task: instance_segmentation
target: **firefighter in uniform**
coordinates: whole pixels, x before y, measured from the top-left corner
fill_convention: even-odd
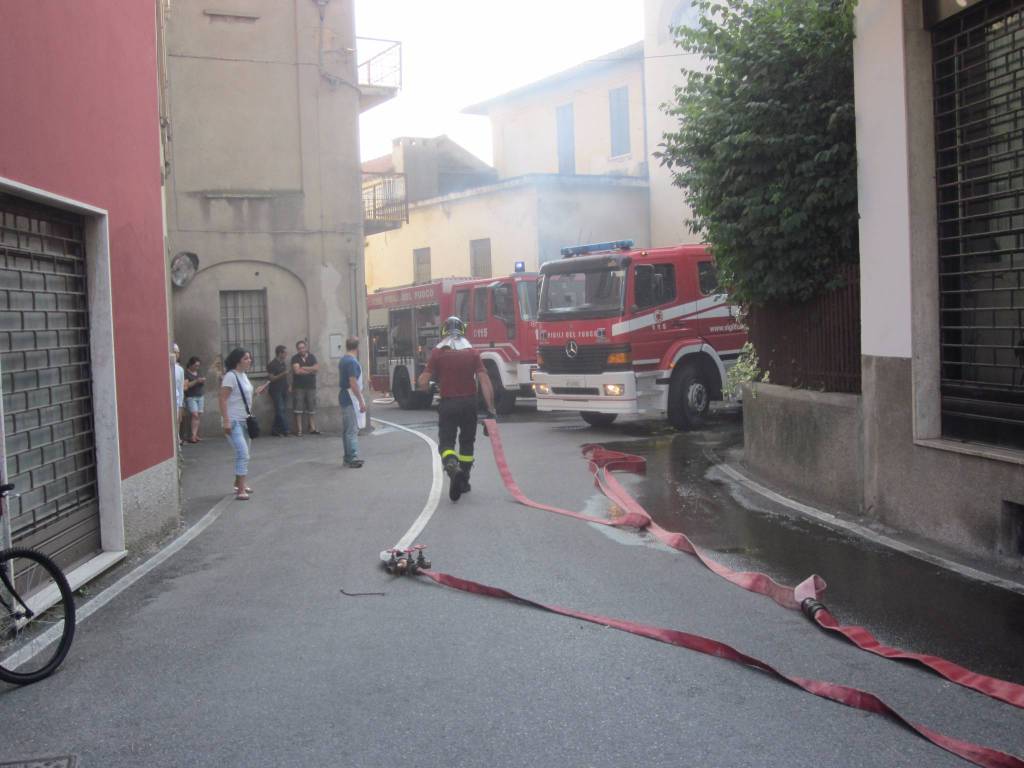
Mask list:
[[[477,381],[483,395],[490,419],[494,417],[494,404],[492,384],[478,352],[465,337],[465,325],[460,318],[452,316],[445,321],[444,336],[432,352],[426,365],[417,382],[421,389],[427,389],[431,380],[436,381],[440,389],[438,444],[444,468],[450,479],[449,497],[456,502],[462,493],[470,491],[469,479],[474,459],[474,447],[477,425]],[[457,436],[459,444],[459,453],[455,449]]]

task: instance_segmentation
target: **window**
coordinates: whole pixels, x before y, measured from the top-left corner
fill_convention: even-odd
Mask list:
[[[241,347],[251,352],[253,361],[250,373],[264,373],[269,359],[267,338],[266,307],[266,290],[254,291],[220,291],[221,346],[222,360],[234,349]]]
[[[484,287],[479,287],[474,290],[473,299],[474,297],[474,309],[473,322],[486,322],[488,318],[487,314],[488,306],[488,290]]]
[[[538,283],[533,281],[523,281],[518,283],[518,289],[520,312],[520,316],[523,321],[527,321],[536,320],[537,314],[538,288]]]
[[[658,265],[637,265],[634,269],[634,300],[636,309],[658,306],[674,299],[676,295],[675,276],[674,266],[670,264],[660,264]]]
[[[469,320],[469,311],[470,307],[469,300],[469,289],[463,289],[456,292],[454,308],[455,315],[465,322]]]
[[[574,114],[572,103],[556,107],[557,150],[558,162],[558,174],[571,175],[576,174],[575,163],[574,138]]]
[[[610,132],[611,136],[611,156],[615,157],[629,154],[630,150],[629,121],[629,100],[628,87],[624,86],[609,91]]]
[[[501,320],[506,327],[508,339],[515,338],[516,325],[514,308],[513,303],[513,287],[511,283],[497,284],[493,289],[493,313],[496,319]]]
[[[408,357],[413,355],[413,309],[402,309],[400,310],[391,310],[389,331],[390,339],[389,345],[391,356],[396,357]]]
[[[429,282],[431,278],[431,255],[430,248],[424,248],[414,249],[413,253],[414,261],[414,283],[422,283]]]
[[[938,237],[941,424],[943,436],[1024,449],[1024,232],[1021,222],[1021,190],[1024,185],[1024,137],[1021,129],[1020,96],[1024,19],[1019,3],[984,3],[949,19],[933,29],[934,96]]]
[[[683,0],[676,5],[672,12],[670,23],[672,28],[683,26],[693,29],[698,28],[700,19],[700,12],[698,8],[694,7],[691,0]]]
[[[470,241],[471,259],[471,277],[483,277],[487,278],[492,276],[491,258],[491,243],[489,238]]]
[[[552,272],[546,275],[541,289],[538,319],[545,320],[563,319],[569,317],[592,318],[616,316],[622,311],[626,272],[624,268],[609,267],[584,271]]]
[[[716,264],[710,261],[703,261],[698,263],[698,271],[699,289],[702,294],[707,295],[718,293],[719,289]]]

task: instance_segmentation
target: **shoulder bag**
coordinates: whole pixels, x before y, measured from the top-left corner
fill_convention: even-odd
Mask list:
[[[233,372],[247,413],[246,424],[248,434],[251,439],[259,438],[260,433],[260,426],[258,420],[252,415],[249,404],[237,373]]]

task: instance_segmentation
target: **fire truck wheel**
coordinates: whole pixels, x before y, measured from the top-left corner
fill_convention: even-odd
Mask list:
[[[496,369],[492,366],[488,366],[488,372],[491,379],[494,396],[496,413],[499,415],[509,415],[514,411],[516,402],[517,392],[504,388]]]
[[[616,419],[618,414],[612,413],[604,413],[588,411],[581,411],[580,414],[584,421],[591,426],[596,427],[602,427],[611,425]]]
[[[678,367],[674,372],[669,387],[668,420],[673,427],[679,430],[691,430],[701,428],[710,406],[711,389],[706,375],[698,364],[690,362]]]
[[[416,407],[417,402],[409,380],[408,374],[403,368],[395,371],[392,392],[400,408],[404,410],[409,410]]]
[[[517,397],[517,391],[506,389],[501,382],[500,376],[496,368],[492,362],[486,361],[485,366],[491,381],[494,399],[495,411],[498,415],[510,415],[514,410]],[[486,406],[481,392],[478,398],[481,409]]]

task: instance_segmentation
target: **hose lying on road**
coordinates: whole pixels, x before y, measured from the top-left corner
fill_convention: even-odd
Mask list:
[[[781,606],[794,610],[801,610],[822,629],[839,635],[861,649],[885,658],[914,662],[959,685],[966,687],[1013,706],[1024,708],[1024,686],[977,673],[937,656],[912,652],[884,645],[864,627],[841,625],[820,601],[827,584],[819,575],[812,575],[794,587],[779,584],[764,573],[735,571],[714,560],[682,533],[667,531],[654,522],[643,507],[612,474],[613,469],[643,474],[646,463],[642,457],[611,450],[596,444],[584,445],[583,452],[596,485],[625,514],[612,520],[596,517],[533,501],[522,492],[511,474],[496,421],[485,420],[495,460],[504,485],[516,501],[523,505],[604,525],[635,528],[649,533],[668,546],[696,557],[711,571],[735,585],[770,598]]]
[[[441,585],[478,595],[514,601],[549,612],[620,630],[757,669],[813,695],[864,711],[889,717],[936,745],[983,768],[1024,768],[1024,760],[998,750],[953,738],[907,719],[878,697],[866,691],[839,684],[784,674],[768,664],[713,639],[676,630],[617,619],[539,603],[519,596],[502,589],[438,572],[423,570],[417,573]],[[492,426],[491,435],[496,434]]]

